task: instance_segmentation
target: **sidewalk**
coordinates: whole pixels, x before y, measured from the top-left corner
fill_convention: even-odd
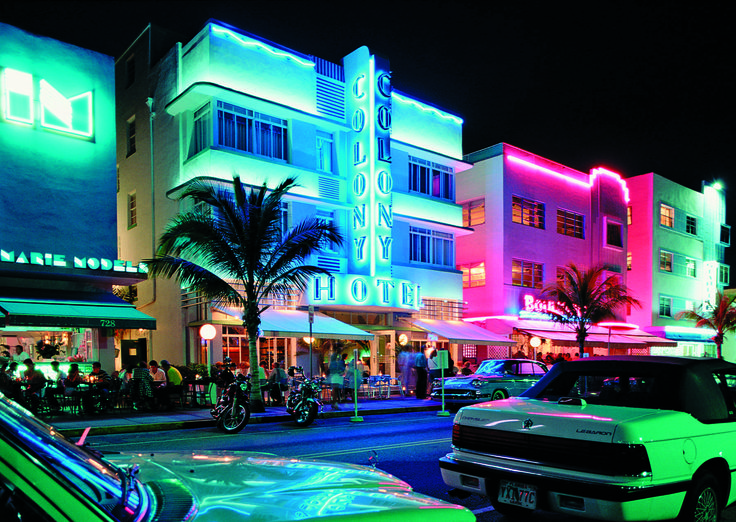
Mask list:
[[[79,437],[87,427],[92,427],[88,435],[102,435],[111,434],[214,427],[215,423],[208,408],[181,408],[167,412],[155,412],[117,411],[104,415],[86,416],[67,414],[41,418],[43,421],[57,429],[60,433],[69,438]],[[388,399],[358,399],[358,416],[399,413],[414,411],[441,411],[441,403],[430,399],[422,400],[411,397],[397,397]],[[249,423],[284,422],[291,422],[291,417],[283,407],[266,407],[265,413],[252,413]],[[351,417],[355,415],[354,403],[340,403],[340,410],[332,410],[328,404],[323,407],[321,418]]]

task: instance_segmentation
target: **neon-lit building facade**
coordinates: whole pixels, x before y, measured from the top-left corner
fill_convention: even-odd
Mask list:
[[[695,329],[693,322],[674,319],[678,312],[689,309],[698,311],[705,302],[712,302],[717,290],[723,291],[729,284],[729,267],[725,262],[725,249],[730,246],[730,226],[726,224],[726,203],[725,190],[720,184],[703,182],[701,191],[692,190],[654,173],[650,173],[626,179],[632,194],[628,212],[629,231],[628,252],[628,283],[632,292],[642,303],[642,307],[631,311],[629,321],[650,326],[649,331],[677,342],[677,347],[653,349],[652,353],[692,356],[716,356],[715,344],[711,340],[715,332],[705,329]],[[724,345],[724,357],[731,360],[735,355],[730,343]]]
[[[626,257],[628,249],[626,212],[630,196],[628,184],[619,174],[603,168],[593,168],[590,173],[584,173],[504,143],[465,156],[474,166],[457,177],[457,200],[463,207],[464,224],[474,230],[474,234],[457,239],[457,263],[464,276],[465,319],[479,323],[500,333],[514,333],[521,349],[528,357],[536,353],[528,341],[536,335],[543,343],[536,351],[548,352],[553,348],[558,351],[577,352],[576,343],[567,333],[558,332],[539,310],[552,305],[539,300],[542,287],[556,280],[558,268],[571,263],[586,267],[606,263],[627,284]],[[607,346],[605,335],[590,344],[599,351]],[[624,345],[626,340],[614,337],[616,347]],[[501,356],[505,353],[487,353],[476,357]],[[525,336],[518,332],[532,332]]]
[[[320,253],[312,262],[329,270],[332,275],[313,278],[306,292],[288,303],[277,303],[260,343],[262,357],[294,363],[305,347],[302,338],[308,328],[306,307],[314,307],[322,315],[360,328],[360,335],[336,334],[332,338],[360,340],[372,369],[391,373],[403,318],[459,319],[462,307],[462,275],[456,268],[455,241],[469,231],[462,226],[462,208],[455,203],[455,176],[470,166],[462,160],[462,119],[394,89],[388,60],[362,46],[335,64],[287,48],[212,20],[186,44],[165,45],[150,26],[118,60],[116,72],[119,180],[118,217],[121,255],[137,260],[152,256],[156,237],[180,207],[173,197],[189,182],[202,177],[230,183],[236,171],[245,183],[274,185],[288,176],[297,177],[300,186],[285,201],[283,218],[286,228],[312,214],[337,223],[346,238],[345,246]],[[138,307],[159,319],[159,328],[146,340],[151,356],[182,362],[202,360],[197,326],[208,321],[220,328],[211,346],[216,360],[223,354],[238,362],[248,357],[238,312],[214,309],[172,282],[160,279],[136,285]],[[304,323],[298,328],[288,327],[287,312]]]
[[[113,370],[115,358],[115,330],[126,328],[155,328],[155,322],[112,294],[113,285],[128,285],[146,279],[144,267],[120,260],[116,254],[116,218],[114,204],[116,195],[113,58],[0,23],[0,176],[3,181],[0,208],[3,230],[0,241],[0,342],[13,346],[20,344],[36,360],[39,353],[35,350],[37,342],[61,346],[57,359],[75,356],[81,361],[100,360],[105,368]]]

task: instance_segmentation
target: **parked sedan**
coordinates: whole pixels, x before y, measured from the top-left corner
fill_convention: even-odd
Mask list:
[[[452,488],[488,497],[497,511],[525,521],[533,510],[547,510],[571,516],[614,521],[671,520],[717,522],[723,509],[736,501],[736,447],[736,364],[711,358],[628,356],[624,357],[599,357],[557,363],[543,379],[518,397],[464,408],[454,418],[451,453],[439,461],[444,482]]]
[[[538,381],[547,371],[547,367],[542,363],[536,361],[524,359],[487,359],[482,362],[474,374],[467,376],[455,376],[444,379],[444,385],[445,403],[452,409],[468,404],[503,399],[521,394]],[[442,386],[442,379],[436,379],[432,384],[432,399],[441,400]]]
[[[23,408],[0,393],[0,519],[53,522],[104,521],[115,522],[287,520],[426,521],[433,520],[465,522],[475,520],[473,513],[464,508],[413,492],[408,484],[387,473],[364,466],[300,460],[246,452],[226,452],[101,454],[69,441]]]

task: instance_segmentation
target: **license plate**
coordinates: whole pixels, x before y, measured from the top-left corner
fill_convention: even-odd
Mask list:
[[[536,509],[537,494],[537,490],[535,486],[502,480],[500,484],[498,496],[498,501],[502,503],[529,509]]]

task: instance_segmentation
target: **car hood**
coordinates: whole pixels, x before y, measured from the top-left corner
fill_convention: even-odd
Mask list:
[[[529,433],[537,435],[603,442],[646,442],[642,437],[649,440],[670,436],[672,426],[690,426],[694,428],[695,421],[690,414],[675,411],[596,405],[581,403],[563,404],[527,398],[519,397],[468,406],[461,409],[456,416],[455,423],[504,431]]]
[[[460,377],[451,377],[443,379],[445,388],[449,389],[454,388],[465,388],[472,387],[471,383],[475,380],[483,382],[493,382],[505,379],[511,378],[511,376],[498,374],[500,375],[472,375]]]
[[[181,511],[197,512],[191,520],[202,521],[256,520],[268,521],[316,519],[369,521],[394,519],[426,522],[428,516],[448,522],[474,520],[472,513],[465,508],[413,492],[409,484],[385,472],[358,465],[291,459],[269,455],[231,452],[205,452],[193,454],[164,453],[115,455],[105,457],[117,465],[138,465],[140,470],[138,478],[153,491],[166,498],[160,520],[165,520],[173,497],[178,497]]]

